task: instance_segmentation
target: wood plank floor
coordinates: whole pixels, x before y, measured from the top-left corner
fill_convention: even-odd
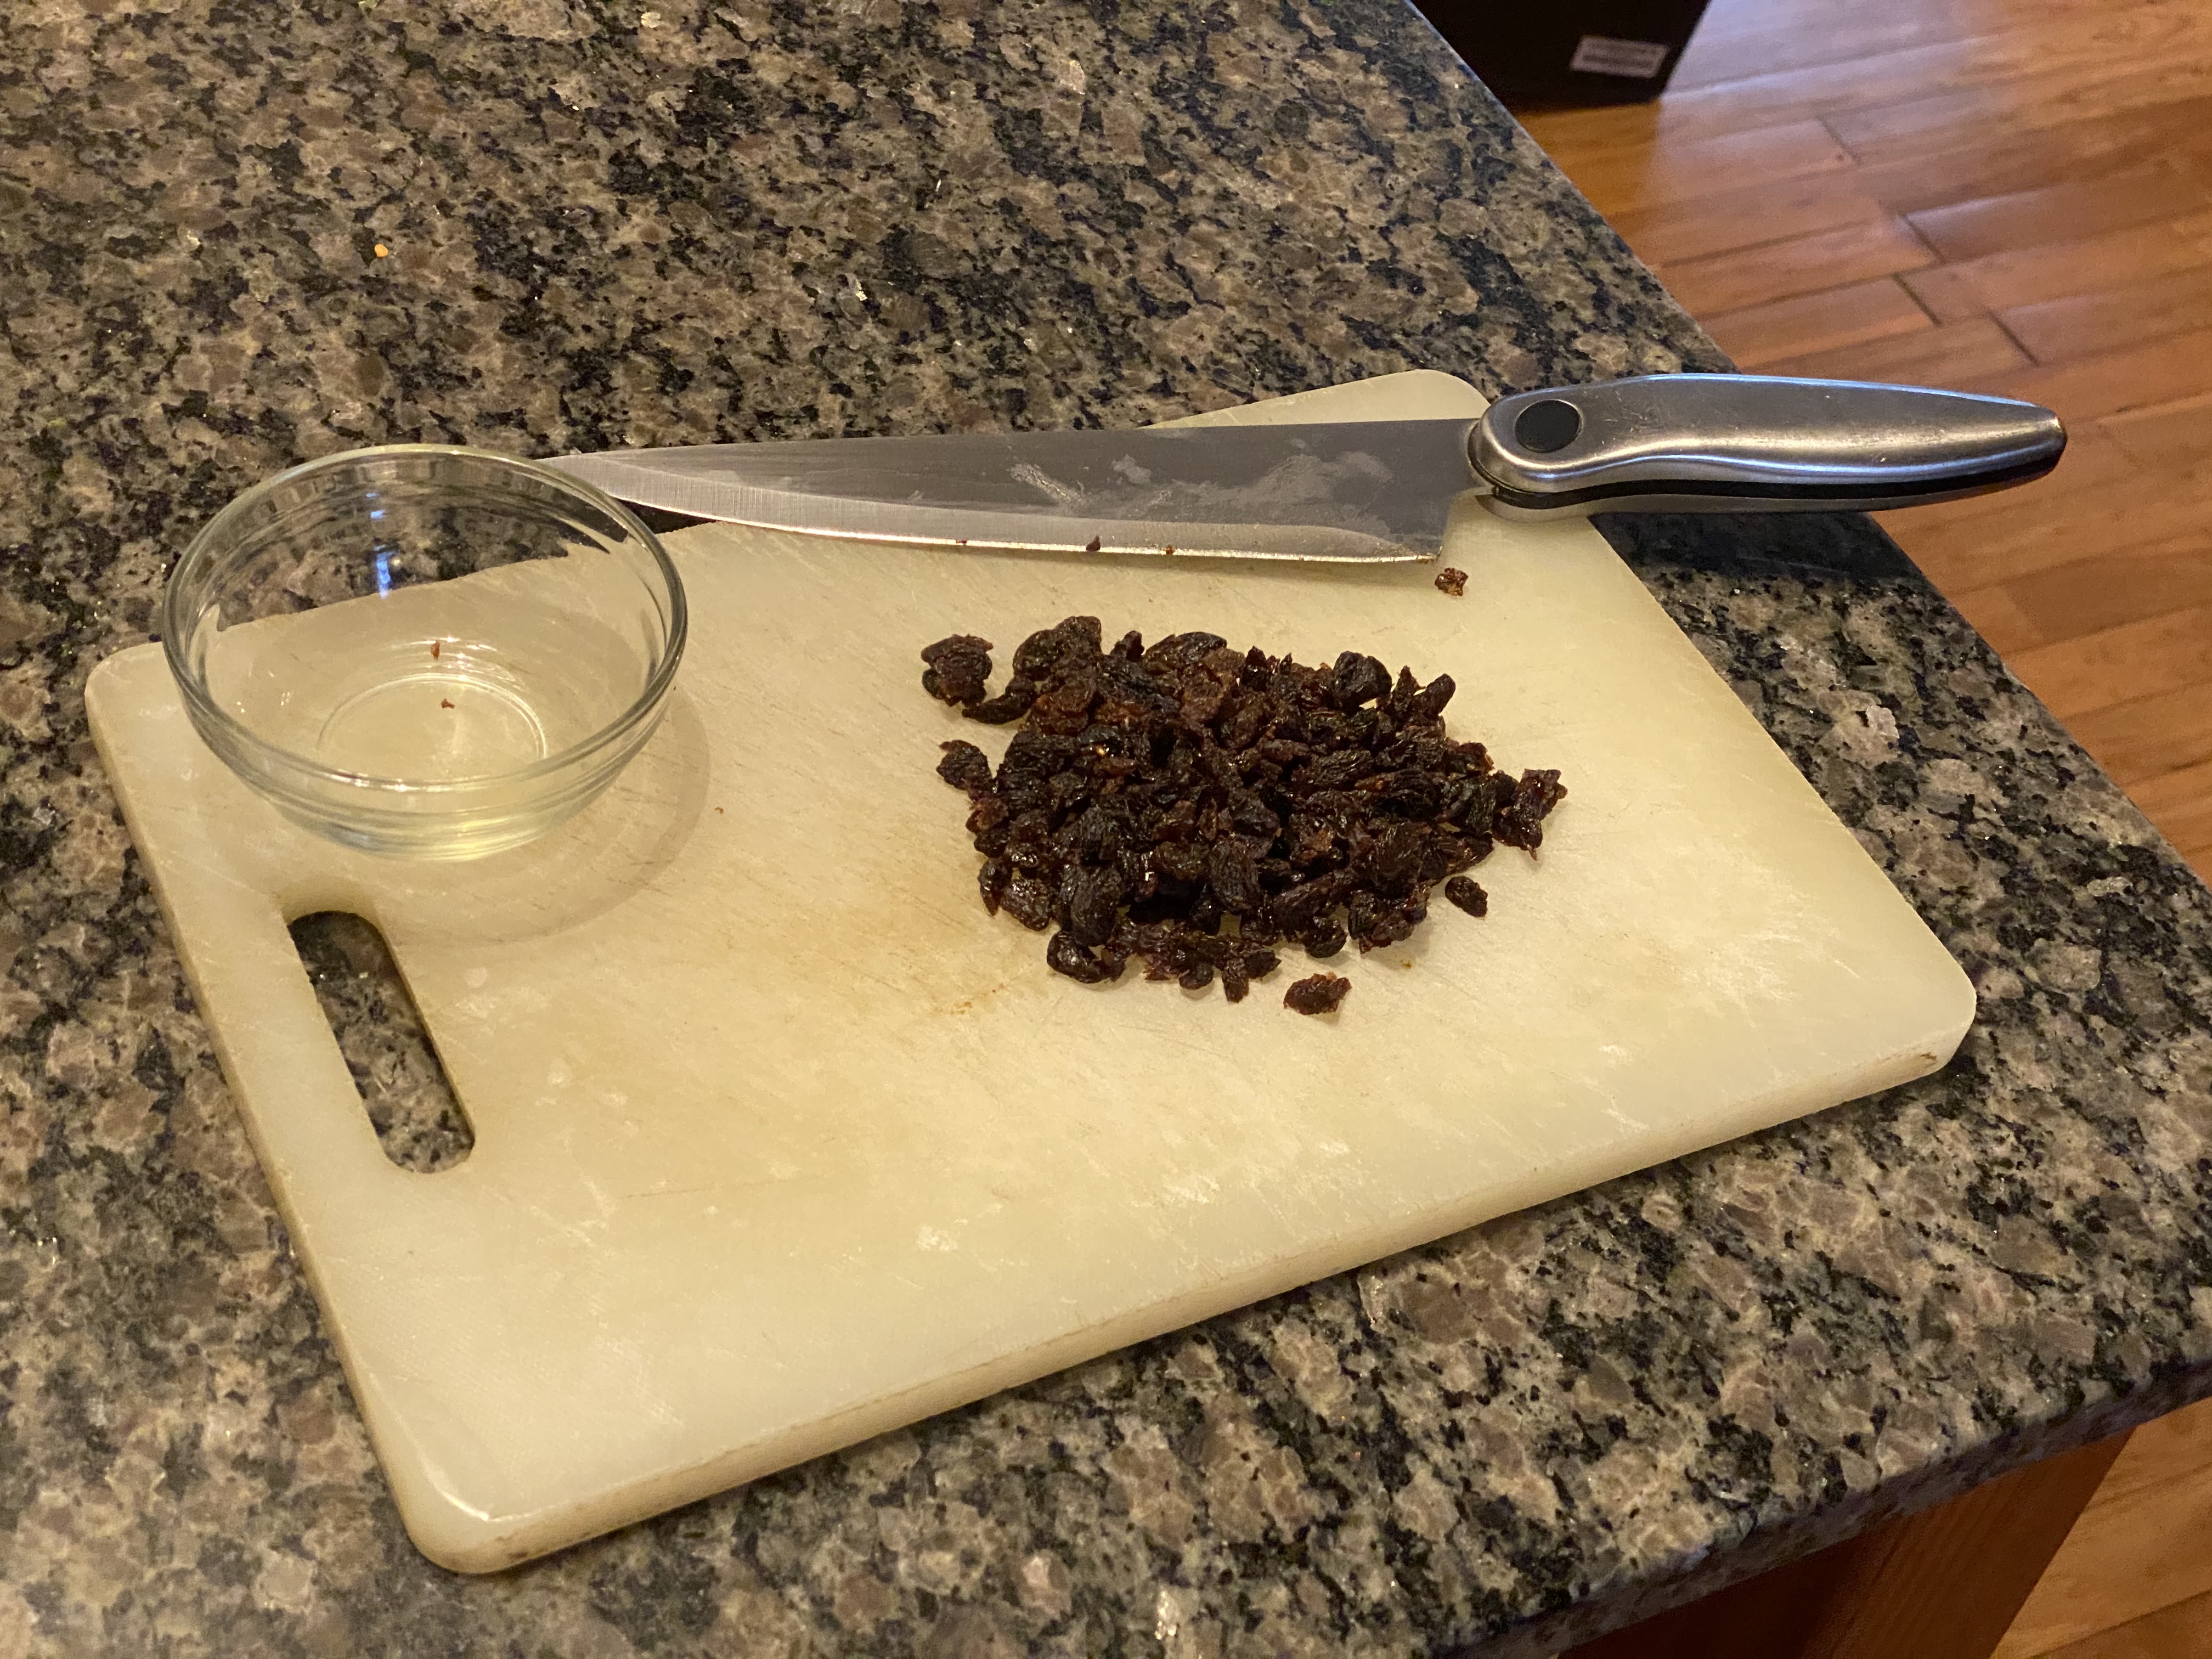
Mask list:
[[[2212,0],[1715,0],[1666,99],[1652,106],[1531,113],[1530,130],[1742,366],[1775,372],[1915,380],[2027,396],[2057,407],[2075,434],[2072,452],[2053,478],[2004,497],[1887,516],[1893,533],[2201,870],[2212,873]]]
[[[1535,137],[1741,366],[1768,372],[1914,381],[2028,397],[2058,409],[2074,438],[2052,477],[2000,496],[1884,516],[1886,526],[2197,867],[2212,878],[2212,0],[1714,0],[1665,99],[1650,106],[1524,114]],[[1998,1659],[2212,1659],[2212,1401],[2137,1431],[2005,1639]]]

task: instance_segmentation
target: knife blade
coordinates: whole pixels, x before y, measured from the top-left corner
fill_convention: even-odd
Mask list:
[[[1456,503],[1471,495],[1504,518],[1541,522],[1606,512],[1866,511],[1959,498],[2029,481],[2055,466],[2066,442],[2057,416],[2033,403],[1929,388],[1740,375],[1666,375],[1519,393],[1495,403],[1479,418],[951,434],[696,446],[569,455],[549,463],[623,501],[690,516],[837,538],[970,548],[1360,562],[1433,558]]]

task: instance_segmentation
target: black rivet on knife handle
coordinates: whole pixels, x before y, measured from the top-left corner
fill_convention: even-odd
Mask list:
[[[1580,434],[1583,421],[1580,411],[1571,404],[1559,398],[1547,398],[1530,404],[1515,419],[1514,437],[1522,447],[1535,453],[1553,453],[1566,447]]]

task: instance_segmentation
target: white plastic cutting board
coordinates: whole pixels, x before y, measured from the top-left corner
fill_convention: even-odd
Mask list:
[[[468,1571],[504,1565],[1126,1344],[1585,1185],[1929,1072],[1952,1054],[1974,1006],[1960,969],[1633,576],[1588,526],[1510,527],[1473,507],[1446,555],[1470,576],[1464,599],[1438,593],[1431,570],[963,554],[861,546],[705,526],[670,538],[692,600],[693,635],[669,718],[610,795],[550,839],[474,865],[413,865],[347,853],[290,828],[230,776],[193,736],[155,647],[102,663],[88,688],[94,730],[413,1537],[434,1559]],[[1041,938],[980,908],[962,798],[933,774],[943,738],[1004,741],[923,696],[917,648],[956,630],[1000,644],[1079,611],[1152,636],[1198,628],[1317,661],[1350,647],[1458,681],[1449,720],[1515,768],[1559,767],[1571,788],[1537,862],[1504,848],[1480,871],[1492,907],[1479,922],[1440,902],[1407,946],[1333,963],[1355,986],[1340,1015],[1306,1019],[1280,1006],[1300,955],[1239,1006],[1140,979],[1085,988],[1045,970]],[[474,1152],[451,1171],[411,1175],[386,1161],[286,933],[288,920],[324,908],[362,913],[386,935],[477,1133]],[[1212,418],[1407,418],[1479,411],[1480,398],[1450,377],[1415,373]]]

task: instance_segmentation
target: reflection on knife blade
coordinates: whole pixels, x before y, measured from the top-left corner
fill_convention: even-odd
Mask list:
[[[1478,483],[1466,456],[1470,420],[1012,434],[712,446],[565,457],[551,463],[625,501],[694,516],[837,537],[973,547],[1357,561],[1429,559],[1438,550],[1453,501]]]

